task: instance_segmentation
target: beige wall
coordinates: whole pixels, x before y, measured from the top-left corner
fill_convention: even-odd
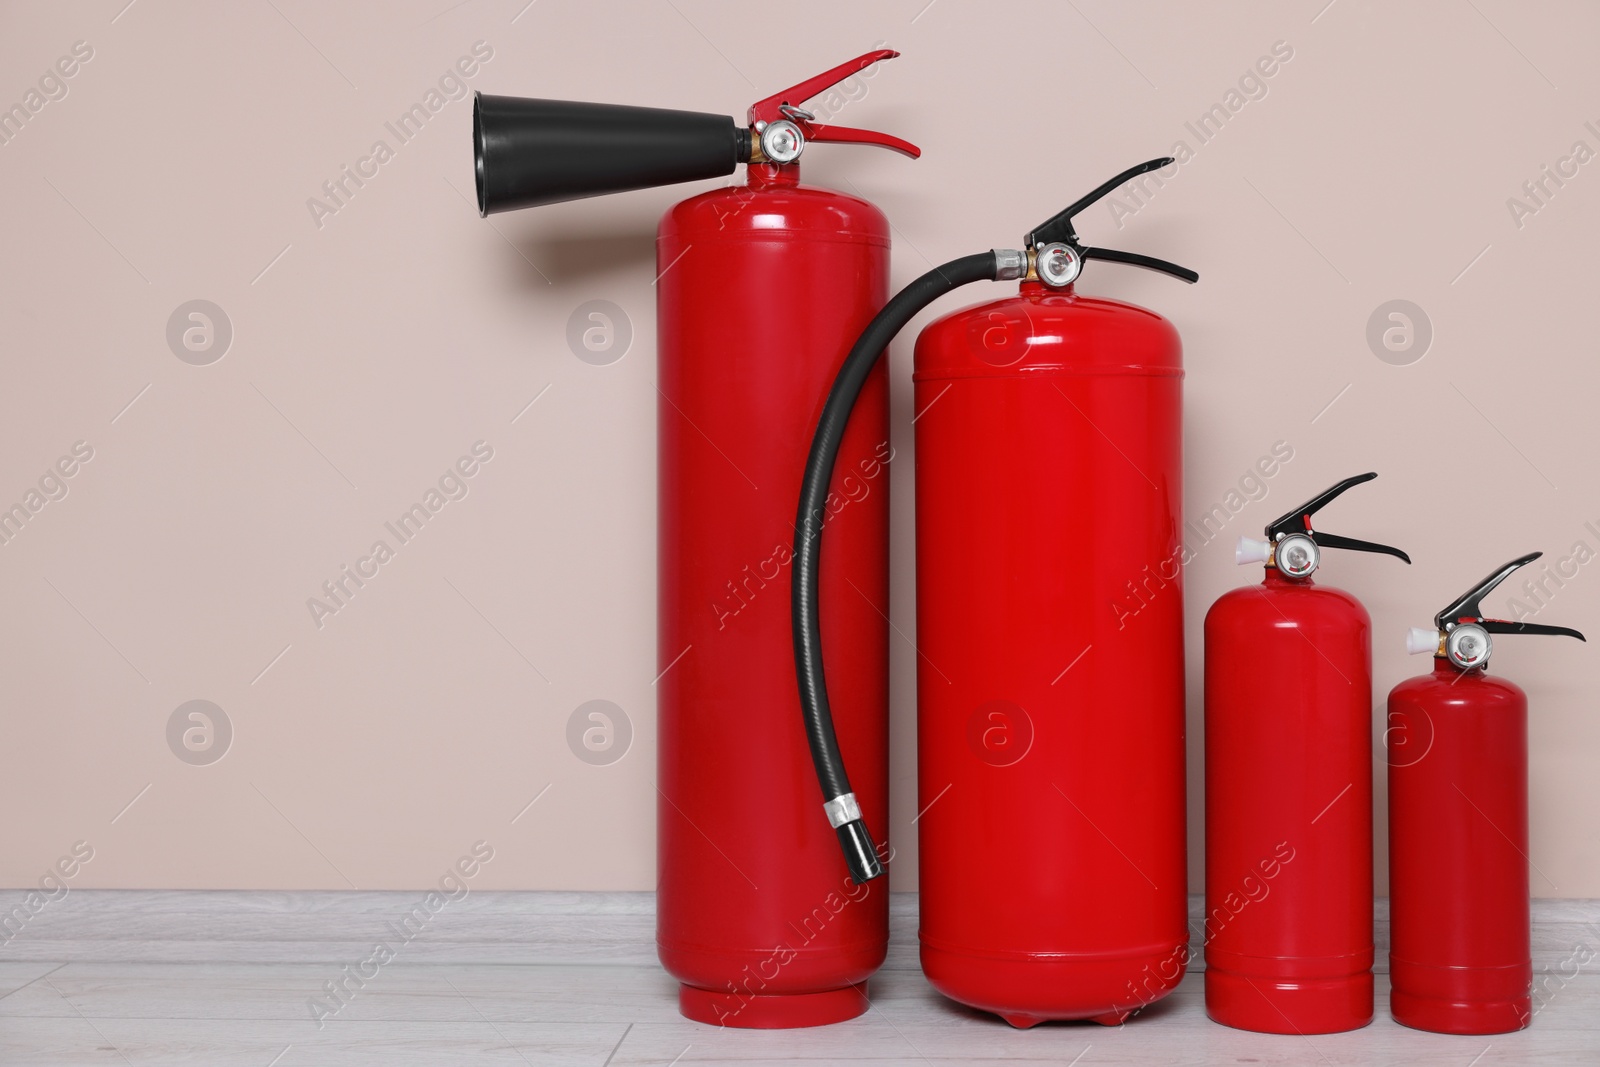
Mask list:
[[[1383,478],[1342,501],[1327,527],[1409,547],[1418,565],[1350,555],[1328,561],[1326,579],[1362,594],[1377,624],[1377,693],[1426,665],[1403,655],[1401,635],[1493,565],[1527,550],[1600,549],[1600,475],[1593,461],[1596,352],[1593,288],[1600,163],[1586,163],[1536,211],[1514,218],[1507,201],[1582,144],[1600,150],[1599,10],[1584,3],[1185,3],[967,4],[955,0],[761,5],[705,0],[602,5],[558,0],[218,3],[8,4],[0,13],[0,103],[42,104],[0,150],[5,387],[0,392],[0,505],[54,493],[0,552],[5,706],[1,885],[30,885],[83,841],[72,884],[104,887],[420,887],[487,841],[479,886],[648,889],[653,883],[654,441],[652,240],[655,217],[694,188],[658,190],[480,221],[471,205],[470,100],[449,98],[405,144],[385,129],[466,56],[466,88],[729,112],[886,40],[903,51],[839,117],[917,141],[924,159],[825,146],[806,157],[810,180],[856,186],[894,220],[896,284],[957,253],[1019,241],[1025,229],[1125,165],[1187,144],[1193,155],[1146,207],[1098,208],[1081,222],[1087,240],[1162,255],[1201,270],[1198,287],[1118,268],[1096,268],[1086,287],[1157,308],[1177,323],[1187,344],[1188,509],[1216,505],[1278,440],[1295,455],[1189,568],[1191,751],[1199,753],[1199,620],[1218,594],[1255,576],[1232,566],[1231,539],[1344,475],[1376,468]],[[1593,775],[1600,748],[1593,647],[1511,637],[1495,662],[1532,697],[1533,888],[1542,896],[1600,896]],[[914,885],[913,652],[897,642],[893,661],[897,885]],[[575,357],[564,336],[575,308],[597,298],[622,307],[634,333],[624,358],[601,366]],[[1395,298],[1424,308],[1434,336],[1421,361],[1392,366],[1368,349],[1368,317]],[[568,748],[568,719],[596,698],[624,708],[633,736],[623,759],[591,766]],[[893,614],[912,633],[911,480],[895,473]],[[1600,564],[1583,564],[1540,619],[1600,630]],[[343,608],[314,620],[306,602],[383,538],[395,552]],[[306,203],[383,139],[393,152],[335,213]],[[420,535],[403,545],[383,527],[442,483],[444,504]],[[191,300],[212,301],[232,327],[224,356],[218,335],[181,341]],[[909,343],[893,352],[897,447],[909,456]],[[222,709],[233,736],[208,748],[184,705],[200,699]],[[1245,102],[1204,144],[1187,127],[1215,104]],[[1289,57],[1231,101],[1224,99],[1274,47]],[[1192,828],[1199,830],[1199,763],[1191,758]]]

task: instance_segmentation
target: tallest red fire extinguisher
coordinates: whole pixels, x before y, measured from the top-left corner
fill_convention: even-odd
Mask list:
[[[803,535],[793,578],[796,653],[807,725],[824,794],[852,802],[829,712],[829,685],[843,677],[821,608],[843,594],[817,588],[831,577],[832,524],[824,520],[824,495],[848,412],[890,339],[921,309],[958,286],[986,279],[1019,280],[1017,294],[950,314],[925,328],[916,346],[915,397],[920,895],[921,962],[935,989],[1023,1028],[1052,1018],[1117,1022],[1174,988],[1186,963],[1181,465],[1181,350],[1174,326],[1153,311],[1075,291],[1088,260],[1138,265],[1193,283],[1195,272],[1153,257],[1083,245],[1074,217],[1118,186],[1173,161],[1157,158],[1113,178],[1028,233],[1024,249],[980,252],[939,266],[895,296],[858,340],[833,387],[815,435],[795,522]],[[1154,567],[1171,568],[1172,580],[1135,619],[1125,620],[1126,586]],[[853,855],[871,853],[841,834]]]
[[[824,124],[802,105],[895,52],[879,49],[753,104],[743,125],[721,115],[587,103],[478,96],[474,116],[478,199],[483,213],[728,174],[747,163],[746,182],[706,192],[673,206],[661,220],[657,241],[659,499],[658,614],[658,949],[663,964],[680,982],[680,1010],[694,1020],[743,1027],[800,1027],[851,1018],[867,1009],[864,983],[885,958],[888,892],[856,883],[840,860],[838,838],[858,843],[857,861],[878,864],[862,821],[887,825],[887,631],[877,606],[887,601],[888,396],[881,370],[866,381],[862,404],[842,429],[839,469],[821,488],[829,526],[827,640],[834,675],[837,742],[850,752],[856,778],[838,832],[815,814],[825,801],[811,772],[797,702],[785,575],[796,549],[791,518],[809,433],[844,354],[887,297],[890,233],[882,212],[858,197],[800,183],[799,158],[809,141],[877,145],[916,157],[917,148],[890,135]]]

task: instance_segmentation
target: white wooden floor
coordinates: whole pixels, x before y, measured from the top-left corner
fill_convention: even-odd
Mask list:
[[[891,958],[872,986],[872,1009],[857,1021],[788,1033],[718,1029],[687,1022],[676,1012],[675,985],[655,963],[649,894],[476,893],[448,907],[319,1029],[308,1003],[347,964],[355,964],[420,895],[401,893],[185,893],[77,890],[48,906],[0,950],[0,1065],[185,1064],[297,1067],[301,1065],[553,1065],[834,1064],[911,1065],[944,1064],[1448,1064],[1469,1067],[1509,1064],[1600,1064],[1600,902],[1540,902],[1535,913],[1535,966],[1543,1005],[1529,1031],[1492,1038],[1447,1037],[1406,1030],[1388,1019],[1386,976],[1379,975],[1378,1019],[1362,1032],[1306,1039],[1248,1034],[1212,1024],[1203,1015],[1200,975],[1191,975],[1175,995],[1124,1026],[1046,1025],[1022,1033],[934,994],[916,967],[914,896],[896,895]]]

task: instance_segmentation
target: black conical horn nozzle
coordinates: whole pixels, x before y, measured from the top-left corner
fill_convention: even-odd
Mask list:
[[[485,95],[475,94],[473,126],[477,198],[481,215],[598,195],[727,175],[750,156],[750,133],[728,116],[643,107]]]

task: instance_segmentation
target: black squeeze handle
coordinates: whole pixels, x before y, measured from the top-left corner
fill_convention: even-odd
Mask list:
[[[1064,243],[1076,251],[1084,261],[1098,260],[1136,266],[1168,274],[1191,284],[1199,280],[1196,272],[1171,262],[1141,254],[1084,245],[1075,231],[1075,216],[1119,186],[1139,175],[1171,165],[1175,160],[1170,157],[1163,157],[1141,163],[1118,174],[1032,230],[1026,237],[1027,248],[1034,249],[1050,243]]]
[[[1285,535],[1302,533],[1309,534],[1317,546],[1392,555],[1410,564],[1409,555],[1399,548],[1311,529],[1311,516],[1352,487],[1376,479],[1376,472],[1368,472],[1344,479],[1311,499],[1287,512],[1265,527],[1265,537],[1270,542],[1275,542]]]
[[[1464,622],[1476,623],[1490,633],[1559,636],[1570,636],[1586,642],[1584,635],[1575,629],[1553,625],[1486,618],[1482,613],[1482,600],[1517,569],[1541,557],[1543,552],[1535,551],[1506,563],[1443,609],[1435,617],[1436,627],[1443,632],[1448,625]]]
[[[481,215],[598,195],[728,175],[750,156],[750,133],[725,115],[619,105],[484,95],[475,93],[473,128],[478,205]]]

